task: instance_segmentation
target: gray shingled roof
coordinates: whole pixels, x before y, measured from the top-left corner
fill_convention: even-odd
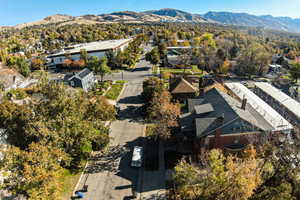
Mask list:
[[[196,135],[199,137],[204,133],[213,129],[216,127],[216,123],[215,123],[217,119],[218,118],[197,118],[196,120],[195,118],[196,128]]]
[[[79,78],[80,77],[82,79],[86,76],[92,72],[87,68],[84,69],[77,74]]]
[[[197,105],[195,106],[195,110],[196,114],[200,115],[201,114],[210,113],[208,112],[213,112],[214,110],[213,106],[210,104],[203,104],[201,105]]]
[[[91,71],[87,68],[86,68],[81,71],[77,73],[72,75],[70,74],[65,76],[64,80],[68,81],[74,78],[75,77],[81,80],[89,74],[93,72]]]
[[[210,104],[214,110],[210,112],[199,115],[190,115],[186,120],[182,119],[182,122],[187,122],[192,120],[191,118],[194,117],[193,120],[196,120],[196,128],[198,137],[202,137],[210,134],[214,134],[214,129],[218,128],[216,123],[214,123],[215,119],[223,115],[224,117],[222,128],[222,134],[228,134],[244,132],[248,132],[254,130],[271,130],[272,126],[254,110],[250,111],[241,109],[241,103],[236,100],[228,95],[222,92],[215,88],[213,88],[204,95],[202,105],[206,104]],[[238,129],[243,126],[243,131]]]
[[[194,113],[195,107],[195,106],[200,105],[201,105],[204,100],[205,99],[199,99],[201,98],[197,99],[188,99],[188,112],[192,113],[193,111]]]

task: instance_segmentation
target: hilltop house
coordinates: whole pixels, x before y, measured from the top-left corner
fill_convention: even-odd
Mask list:
[[[95,82],[95,80],[93,72],[86,68],[81,71],[77,73],[75,73],[69,74],[64,77],[64,82],[72,87],[77,88],[81,88],[85,91],[87,91],[92,88]]]
[[[55,53],[48,56],[51,60],[51,62],[47,64],[49,65],[47,66],[58,66],[64,63],[65,60],[67,55],[70,56],[70,59],[75,60],[79,60],[80,58],[80,53],[82,49],[86,50],[89,56],[95,56],[99,58],[100,59],[108,52],[112,51],[113,52],[122,51],[127,48],[129,44],[132,40],[132,38],[128,39],[112,40],[101,41],[86,43],[79,44],[72,46],[66,48],[60,51]]]

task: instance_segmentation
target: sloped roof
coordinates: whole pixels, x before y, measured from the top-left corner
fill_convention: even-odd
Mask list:
[[[245,98],[247,99],[247,103],[253,107],[256,111],[260,113],[261,116],[270,124],[271,124],[275,131],[276,130],[286,130],[293,129],[292,125],[286,120],[276,111],[268,104],[246,87],[240,83],[226,83],[225,85],[237,96],[241,99],[241,100]],[[255,86],[267,86],[266,88],[266,92],[270,92],[271,95],[275,95],[282,92],[278,91],[274,87],[267,83],[255,83]],[[284,94],[286,98],[288,96]],[[296,107],[293,109],[297,109]],[[299,108],[300,110],[300,105]]]
[[[77,74],[79,76],[77,77],[83,78],[92,72],[87,68],[84,69]]]
[[[197,99],[188,99],[188,112],[192,113],[193,111],[194,113],[195,107],[195,106],[200,105],[201,105],[204,100],[205,99],[201,99],[199,98]]]
[[[183,78],[182,77],[180,81],[171,92],[173,94],[191,93],[196,93],[197,91],[197,89],[187,81]]]
[[[214,110],[214,111],[207,113],[199,115],[195,115],[194,119],[197,118],[196,122],[197,136],[200,137],[208,135],[213,134],[215,129],[219,127],[217,125],[212,119],[219,118],[222,114],[224,117],[222,128],[222,134],[228,134],[235,133],[231,130],[233,130],[238,122],[242,120],[246,128],[242,131],[248,132],[254,130],[263,130],[268,131],[274,128],[255,111],[250,112],[249,110],[245,110],[241,109],[241,103],[236,100],[228,95],[222,92],[215,88],[213,88],[204,95],[204,99],[203,104],[211,104]],[[248,128],[250,130],[245,130]]]
[[[85,78],[88,74],[92,73],[92,71],[91,71],[87,68],[86,68],[81,71],[75,74],[71,75],[66,75],[64,79],[68,81],[69,81],[74,78],[77,78],[81,80]]]
[[[218,119],[216,118],[199,118],[195,119],[196,121],[196,134],[197,136],[201,136],[204,133],[209,130],[211,130],[216,127],[216,123],[214,122]]]
[[[284,106],[291,112],[295,114],[299,119],[300,117],[300,103],[295,100],[283,92],[271,85],[272,84],[261,82],[257,82],[256,81],[255,86],[259,88],[267,94],[269,95]]]
[[[214,109],[211,104],[201,104],[203,105],[199,105],[195,106],[195,110],[196,114],[203,114],[208,113],[214,111]]]
[[[15,84],[21,83],[24,79],[24,77],[14,69],[13,69],[6,67],[0,63],[0,84],[2,84],[6,90],[7,89],[12,88],[14,85]],[[14,81],[15,78],[15,83]]]

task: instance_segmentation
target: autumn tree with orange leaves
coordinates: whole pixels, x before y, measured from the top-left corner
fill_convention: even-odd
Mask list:
[[[160,93],[155,93],[150,103],[150,108],[149,106],[148,111],[149,119],[154,122],[155,122],[156,126],[154,133],[156,138],[166,139],[170,137],[171,135],[171,129],[174,127],[178,126],[178,120],[180,113],[180,108],[178,103],[172,103],[171,100],[172,99],[170,93],[166,90],[165,90]]]

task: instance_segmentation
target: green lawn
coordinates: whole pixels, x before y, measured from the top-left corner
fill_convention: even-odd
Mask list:
[[[62,172],[62,177],[60,178],[60,182],[64,184],[62,186],[62,190],[61,199],[64,200],[69,200],[72,195],[73,195],[72,193],[80,177],[81,173],[79,172],[75,174],[71,173],[69,170],[65,169],[63,169]]]
[[[187,73],[192,73],[190,72],[198,73],[202,73],[202,70],[200,69],[198,69],[198,67],[194,65],[189,69],[181,69],[165,68],[160,68],[161,72],[165,72],[178,73],[183,73],[185,71]]]
[[[116,81],[116,83],[112,85],[108,92],[107,92],[105,96],[109,99],[114,100],[115,100],[119,97],[120,93],[122,90],[124,86],[125,82],[126,81]]]
[[[154,130],[156,126],[155,124],[148,124],[146,127],[146,137],[153,137],[155,135]]]
[[[191,67],[193,72],[198,72],[202,73],[203,71],[200,69],[195,65],[194,65]]]
[[[282,76],[283,79],[289,79],[291,78],[287,75]]]
[[[153,75],[157,75],[158,71],[158,66],[154,65],[152,69],[152,73]]]

